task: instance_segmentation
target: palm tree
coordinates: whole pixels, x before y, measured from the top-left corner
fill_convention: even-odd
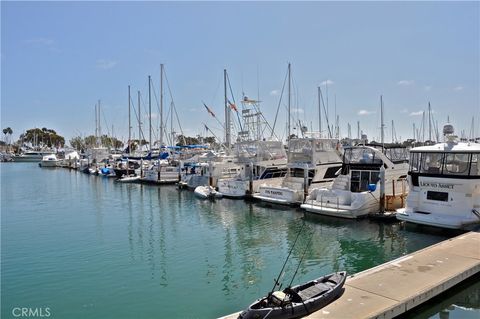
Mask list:
[[[11,144],[11,135],[13,134],[13,130],[9,127],[7,127],[7,132],[10,136],[9,141],[10,143],[8,144]]]
[[[4,127],[3,132],[5,136],[5,140],[4,138],[6,144],[6,134],[8,134],[8,130],[9,129],[5,128]]]

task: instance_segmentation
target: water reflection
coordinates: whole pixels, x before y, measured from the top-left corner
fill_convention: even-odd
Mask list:
[[[148,186],[116,183],[111,180],[63,170],[47,171],[19,164],[10,166],[23,172],[2,170],[2,182],[11,187],[2,188],[2,198],[9,198],[8,205],[2,201],[2,240],[8,231],[8,240],[2,242],[2,266],[6,271],[2,273],[2,299],[7,305],[36,304],[46,300],[55,305],[57,317],[120,318],[188,317],[191,313],[200,318],[211,318],[237,311],[271,289],[289,251],[293,248],[291,257],[281,280],[285,286],[289,283],[304,253],[306,254],[293,283],[299,283],[332,271],[345,269],[350,273],[355,273],[441,241],[451,235],[408,230],[402,223],[385,223],[366,220],[348,220],[305,214],[300,210],[262,206],[255,203],[225,199],[214,202],[197,200],[191,192],[178,190],[173,186]],[[440,309],[447,309],[451,319],[461,307],[468,308],[478,303],[478,294],[467,303],[455,302],[454,310],[447,304]],[[42,198],[24,196],[39,191],[47,178],[51,185]],[[94,303],[95,307],[84,309],[81,305]],[[51,287],[42,294],[37,293],[39,288]],[[79,260],[83,261],[80,271],[75,271]],[[302,228],[297,244],[293,247],[295,238]],[[187,292],[196,298],[184,298]],[[31,274],[28,281],[24,279],[25,274]]]
[[[403,318],[429,318],[452,319],[476,319],[480,318],[480,274],[477,275],[454,287],[442,294],[434,298],[428,302],[408,312],[401,317]]]

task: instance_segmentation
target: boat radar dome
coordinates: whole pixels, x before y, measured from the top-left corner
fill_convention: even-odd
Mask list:
[[[448,135],[452,135],[454,133],[454,129],[453,125],[449,124],[445,124],[447,125],[444,125],[443,129],[443,133],[445,136]]]

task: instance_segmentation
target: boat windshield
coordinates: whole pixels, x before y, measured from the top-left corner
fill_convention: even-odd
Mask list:
[[[235,145],[235,150],[237,158],[242,162],[253,160],[257,161],[272,160],[286,158],[286,153],[283,147],[282,142],[276,141],[255,141],[251,142],[240,142]]]
[[[312,141],[309,139],[293,139],[289,141],[288,152],[288,162],[311,162],[313,157]]]
[[[432,152],[412,152],[410,160],[410,172],[419,173],[441,175],[473,176],[480,176],[480,168],[479,163],[480,153],[440,152],[436,153]]]
[[[374,150],[367,148],[360,148],[356,147],[354,148],[349,148],[345,150],[343,161],[344,164],[382,164],[382,159],[378,157]]]
[[[392,148],[386,148],[384,152],[387,158],[388,158],[394,163],[404,163],[408,162],[409,157],[409,153],[407,149],[404,147],[396,147]]]

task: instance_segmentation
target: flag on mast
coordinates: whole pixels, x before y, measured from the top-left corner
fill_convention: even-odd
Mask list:
[[[231,102],[228,100],[228,105],[229,103],[230,108],[236,112],[238,112],[238,110],[235,104]]]
[[[204,103],[203,103],[209,114],[213,116],[214,118],[215,116],[215,115],[211,109]]]

